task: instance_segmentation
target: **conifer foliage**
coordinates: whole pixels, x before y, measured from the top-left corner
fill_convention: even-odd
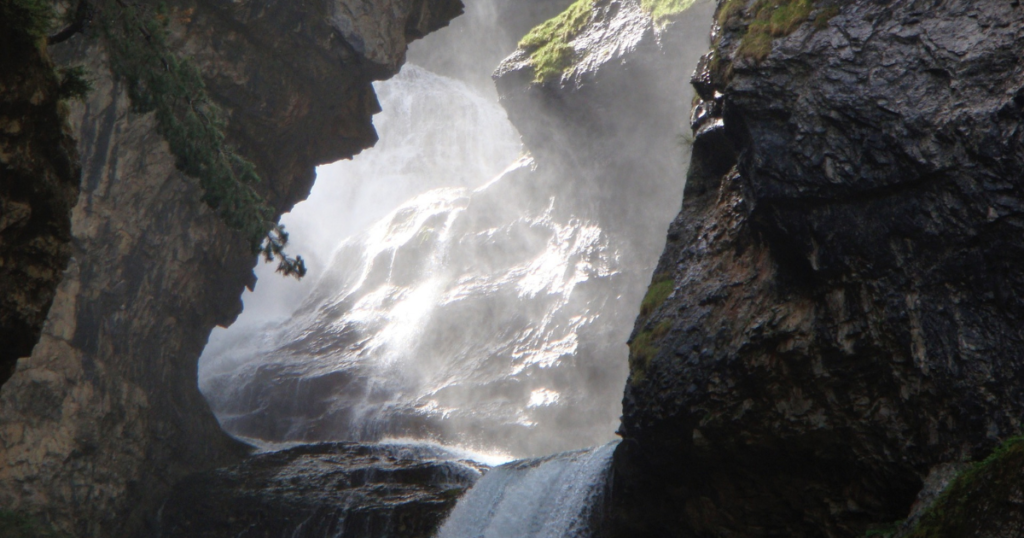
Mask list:
[[[275,222],[275,211],[253,187],[260,181],[253,163],[237,153],[226,141],[224,114],[210,99],[198,68],[193,61],[172,51],[168,45],[168,35],[172,14],[165,4],[130,3],[124,0],[100,0],[98,7],[100,29],[108,52],[111,71],[126,85],[133,112],[155,114],[158,132],[166,139],[180,171],[198,180],[204,192],[203,200],[230,228],[240,231],[249,243],[253,253],[261,254],[267,262],[280,261],[277,270],[287,276],[303,277],[307,271],[301,256],[291,257],[284,252],[289,238],[283,226]]]

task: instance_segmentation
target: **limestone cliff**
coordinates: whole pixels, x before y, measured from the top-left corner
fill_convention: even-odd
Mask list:
[[[631,378],[625,392],[621,450],[617,456],[622,534],[669,536],[860,536],[873,526],[904,518],[930,469],[946,462],[977,459],[1020,429],[1024,397],[1021,273],[1024,156],[1024,7],[1000,0],[803,2],[753,3],[731,0],[720,3],[713,31],[713,50],[703,59],[693,82],[700,95],[692,117],[696,137],[682,210],[668,233],[668,243],[632,337]]]
[[[126,536],[149,533],[147,519],[175,481],[187,473],[235,461],[246,450],[222,433],[196,386],[196,361],[213,326],[230,322],[242,308],[238,297],[244,285],[253,285],[253,258],[241,237],[226,228],[201,201],[197,182],[179,173],[151,115],[130,114],[125,90],[108,72],[100,40],[78,36],[65,45],[65,61],[86,62],[96,87],[84,104],[74,106],[71,115],[83,165],[82,192],[72,214],[73,257],[57,293],[39,344],[0,392],[0,507],[32,513],[78,536]],[[229,141],[258,166],[263,193],[281,213],[308,194],[316,165],[350,156],[377,140],[369,118],[379,109],[370,82],[393,75],[402,63],[408,42],[444,25],[462,9],[459,0],[400,0],[370,3],[343,0],[310,2],[172,2],[174,44],[201,67],[211,95],[229,114]]]

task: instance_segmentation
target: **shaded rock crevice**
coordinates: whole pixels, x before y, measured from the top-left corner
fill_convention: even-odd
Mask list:
[[[33,35],[27,27],[30,17],[19,2],[4,2],[0,24],[0,47],[5,51],[0,61],[0,289],[4,290],[0,298],[0,386],[14,373],[18,358],[29,355],[38,340],[55,293],[71,254],[71,210],[78,195],[80,171],[74,137],[70,131],[60,75],[55,69],[42,37]]]

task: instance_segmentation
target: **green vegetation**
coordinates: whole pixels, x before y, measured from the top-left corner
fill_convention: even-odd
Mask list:
[[[921,517],[906,538],[956,538],[977,534],[981,526],[990,519],[992,514],[1011,513],[1014,494],[1020,491],[1022,472],[1024,468],[1024,436],[1017,436],[1008,440],[987,458],[964,471],[945,489]],[[1002,511],[998,507],[1006,505],[1008,510]]]
[[[662,273],[655,276],[644,298],[641,303],[640,315],[645,316],[649,315],[662,305],[667,298],[674,290],[675,282],[671,275]]]
[[[293,258],[284,253],[289,235],[275,221],[275,211],[253,188],[260,180],[253,164],[226,143],[224,114],[210,100],[198,68],[192,60],[172,51],[168,45],[169,29],[172,20],[188,21],[191,11],[172,12],[164,3],[148,2],[133,3],[122,0],[80,0],[77,9],[68,11],[70,25],[56,34],[48,35],[57,19],[50,0],[0,0],[0,24],[8,39],[37,47],[45,57],[47,43],[59,43],[82,31],[95,15],[106,46],[111,70],[126,86],[134,113],[154,113],[158,131],[167,142],[179,170],[198,181],[203,190],[203,200],[231,228],[240,232],[252,250],[269,262],[279,260],[278,272],[301,278],[307,272],[301,256]],[[93,89],[83,67],[71,67],[55,71],[60,99],[83,99]]]
[[[534,69],[534,82],[542,83],[566,72],[572,65],[575,52],[570,43],[579,33],[592,16],[594,0],[577,0],[560,14],[536,27],[523,37],[519,44],[520,48],[530,53],[530,61]]]
[[[61,99],[76,99],[82,101],[93,89],[92,84],[87,75],[85,68],[81,66],[76,66],[58,70],[60,77],[60,87],[59,91]]]
[[[808,20],[817,0],[757,0],[750,8],[751,19],[737,49],[738,56],[761,61],[771,52],[773,39],[789,35]],[[727,0],[718,13],[716,19],[719,25],[724,27],[743,16],[748,0]],[[838,14],[840,8],[836,5],[831,5],[820,10],[813,20],[816,29],[824,29],[831,18]]]
[[[543,83],[563,75],[572,67],[575,51],[571,44],[591,18],[596,0],[577,0],[560,14],[536,27],[520,40],[518,47],[530,53],[530,62],[534,69],[534,82]],[[641,0],[643,9],[650,14],[656,24],[662,24],[691,7],[696,0]]]
[[[808,19],[813,8],[814,0],[759,0],[754,6],[754,16],[737,51],[739,55],[748,57],[759,61],[764,59],[771,51],[771,43],[774,38],[789,35]]]
[[[54,17],[53,4],[46,0],[0,0],[0,20],[3,26],[10,30],[12,37],[17,37],[36,42],[37,46],[43,47]]]
[[[652,329],[643,331],[632,340],[629,345],[629,363],[632,383],[636,384],[642,381],[651,362],[661,348],[655,343],[665,337],[672,328],[672,322],[668,320],[663,320]]]
[[[20,55],[34,48],[43,59],[46,65],[51,66],[53,79],[58,83],[58,100],[77,99],[81,100],[93,89],[83,66],[78,66],[53,70],[47,50],[48,32],[52,27],[56,17],[52,2],[45,0],[0,0],[0,31],[8,44],[12,46],[11,54]],[[25,52],[14,52],[14,48]]]
[[[645,377],[645,373],[651,361],[657,354],[661,347],[656,343],[664,338],[672,328],[672,320],[664,319],[652,328],[640,332],[629,343],[629,360],[631,380],[633,384],[640,383]],[[675,284],[674,278],[669,273],[659,273],[654,276],[646,294],[641,303],[640,316],[645,317],[649,316],[663,304],[674,290]]]
[[[52,529],[41,524],[26,514],[4,510],[0,510],[0,535],[4,538],[62,538],[67,535],[57,532]]]
[[[823,30],[827,28],[829,20],[836,16],[840,11],[838,5],[832,5],[820,10],[816,16],[814,22],[815,28],[818,30]]]
[[[133,111],[140,114],[154,111],[158,131],[166,140],[180,170],[187,175],[197,179],[204,192],[203,200],[230,228],[240,231],[254,253],[260,253],[268,263],[280,258],[278,271],[285,275],[304,276],[306,269],[301,257],[291,258],[283,252],[289,236],[275,221],[275,211],[253,188],[260,181],[253,163],[237,153],[225,140],[226,121],[222,112],[210,99],[198,68],[190,59],[172,52],[167,42],[170,22],[175,18],[186,19],[191,12],[172,12],[162,3],[154,8],[115,0],[104,0],[98,11],[103,14],[100,22],[113,73],[126,84]]]
[[[741,14],[747,3],[747,0],[727,0],[718,13],[716,19],[720,26],[725,26],[727,22]]]
[[[675,16],[689,9],[695,2],[695,0],[642,0],[642,7],[652,18],[656,24],[663,24]]]

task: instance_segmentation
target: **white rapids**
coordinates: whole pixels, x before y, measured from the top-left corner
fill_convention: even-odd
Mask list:
[[[561,454],[547,458],[517,461],[492,469],[472,487],[458,503],[438,533],[438,538],[587,538],[591,535],[592,525],[599,516],[607,493],[611,457],[617,443],[610,443],[598,448]]]

